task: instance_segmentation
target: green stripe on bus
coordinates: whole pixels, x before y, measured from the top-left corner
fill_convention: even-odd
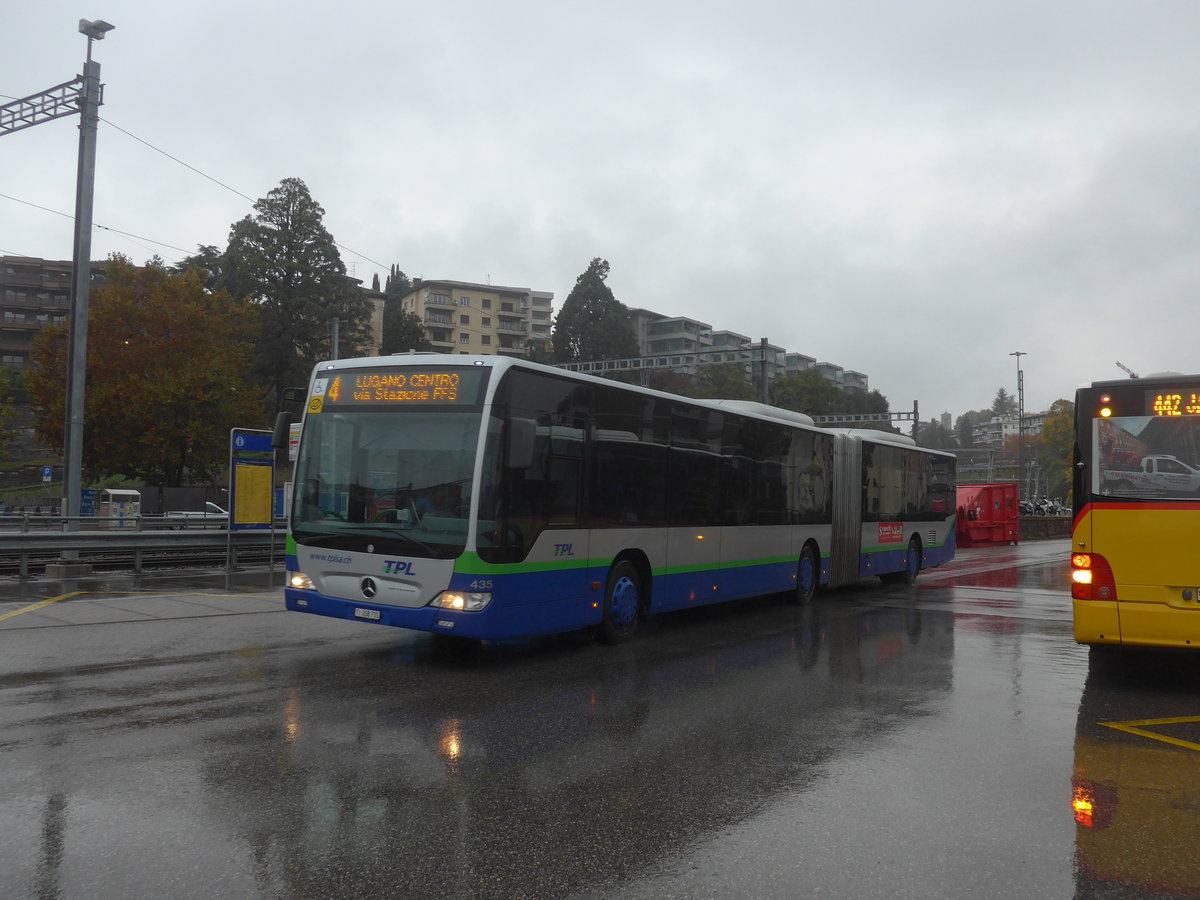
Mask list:
[[[878,545],[871,547],[865,547],[861,549],[860,553],[879,553],[902,550],[907,551],[907,545],[902,545],[890,544],[888,545]],[[922,549],[930,549],[945,548],[946,540],[940,542],[923,544]]]
[[[612,558],[599,558],[583,560],[564,560],[503,564],[486,563],[475,553],[466,553],[456,560],[454,570],[456,574],[471,575],[510,574],[525,574],[588,568],[606,568],[612,564]],[[740,568],[796,562],[797,558],[789,555],[785,556],[722,563],[718,562],[692,565],[660,567],[651,571],[654,576],[661,576],[716,571],[735,571]],[[828,554],[823,554],[822,559],[828,560]]]
[[[607,559],[568,559],[532,562],[495,564],[482,560],[477,553],[469,552],[459,557],[455,562],[454,570],[455,574],[474,575],[505,574],[524,574],[557,571],[564,571],[608,565],[611,561]]]
[[[697,565],[667,566],[652,570],[655,576],[661,576],[720,571],[734,572],[738,569],[768,565],[796,563],[798,558],[789,555],[777,557],[709,563]]]

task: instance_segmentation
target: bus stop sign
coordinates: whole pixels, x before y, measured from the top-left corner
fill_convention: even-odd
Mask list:
[[[275,452],[270,431],[233,428],[230,433],[229,530],[271,529],[273,523],[274,471]]]

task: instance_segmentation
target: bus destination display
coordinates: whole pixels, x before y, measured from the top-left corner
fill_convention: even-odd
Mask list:
[[[1146,410],[1149,415],[1168,417],[1190,415],[1200,415],[1200,386],[1193,388],[1177,388],[1146,392]]]
[[[486,370],[480,366],[471,368],[405,369],[346,372],[332,376],[323,383],[319,379],[314,388],[314,399],[323,392],[323,404],[335,404],[339,406],[383,406],[470,405],[478,402],[479,390]]]

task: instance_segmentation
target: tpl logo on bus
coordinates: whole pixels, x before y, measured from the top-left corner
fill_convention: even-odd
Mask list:
[[[554,557],[572,556],[574,555],[573,548],[573,544],[567,543],[561,544],[554,544]]]
[[[410,577],[415,577],[415,573],[413,570],[413,563],[410,561],[402,561],[384,560],[384,574],[391,575],[406,575]]]

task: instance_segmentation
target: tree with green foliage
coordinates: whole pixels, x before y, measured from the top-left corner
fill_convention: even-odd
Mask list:
[[[936,449],[956,449],[959,445],[953,432],[943,426],[937,419],[918,423],[916,441],[921,446]]]
[[[1074,404],[1071,400],[1059,399],[1052,404],[1043,423],[1039,437],[1040,449],[1040,462],[1047,475],[1047,490],[1050,497],[1069,498],[1071,490],[1071,466],[1074,442]]]
[[[628,308],[617,300],[605,282],[609,273],[609,262],[600,258],[594,258],[585,272],[580,275],[555,320],[552,337],[556,362],[633,358],[639,355],[637,341],[630,326]]]
[[[775,406],[810,415],[835,415],[841,413],[888,413],[888,399],[876,390],[863,395],[843,390],[819,372],[810,371],[774,379],[770,389],[770,402]],[[886,426],[888,420],[882,420],[881,425]]]
[[[1009,394],[1003,386],[998,389],[992,404],[991,411],[993,416],[999,417],[1014,416],[1018,413],[1017,401],[1013,396]]]
[[[546,365],[553,365],[555,360],[552,349],[544,342],[526,340],[526,347],[525,358],[533,362],[540,363]]]
[[[90,301],[86,372],[87,394],[83,464],[89,479],[122,474],[166,487],[211,480],[227,463],[230,428],[264,426],[262,392],[249,382],[254,341],[258,334],[259,309],[254,303],[204,288],[204,273],[196,267],[182,276],[154,266],[138,268],[122,257],[113,255],[107,269],[107,285],[94,293]],[[33,358],[38,366],[27,378],[38,432],[51,446],[62,447],[69,331],[66,324],[45,327],[34,344]]]
[[[288,177],[254,205],[255,215],[234,223],[215,283],[235,298],[252,300],[260,307],[260,330],[255,351],[254,376],[269,389],[270,399],[277,405],[285,388],[306,384],[315,362],[332,355],[333,324],[337,319],[339,336],[338,355],[345,357],[362,352],[370,341],[371,302],[347,274],[334,239],[323,225],[324,209],[314,201],[302,180]]]
[[[412,350],[427,353],[435,348],[428,340],[420,316],[413,312],[401,309],[401,298],[412,290],[411,279],[393,263],[382,289],[385,297],[380,353],[384,355]]]
[[[415,313],[406,311],[400,308],[399,299],[389,298],[385,303],[380,354],[385,355],[410,351],[428,352],[434,349],[432,344],[428,341],[420,317]]]
[[[409,292],[412,288],[411,280],[397,265],[393,264],[385,281],[383,291],[389,299],[398,298]]]
[[[647,387],[664,392],[685,396],[690,389],[691,377],[682,372],[663,369],[659,370],[652,369],[645,372],[645,382]]]
[[[15,392],[13,386],[19,377],[17,373],[7,369],[0,369],[0,454],[4,454],[9,444],[15,438],[16,432],[8,426],[15,414],[13,396]]]
[[[957,417],[955,421],[954,433],[960,447],[967,448],[972,447],[974,443],[974,428],[991,420],[994,414],[991,409],[983,409],[969,411]]]
[[[199,245],[197,253],[182,260],[171,270],[175,273],[181,275],[192,269],[199,269],[203,274],[205,287],[214,291],[223,277],[224,267],[224,254],[215,245]]]
[[[729,363],[700,366],[695,376],[689,379],[681,392],[685,396],[700,399],[718,399],[757,400],[758,392],[754,385],[747,379],[744,367],[736,364]]]

